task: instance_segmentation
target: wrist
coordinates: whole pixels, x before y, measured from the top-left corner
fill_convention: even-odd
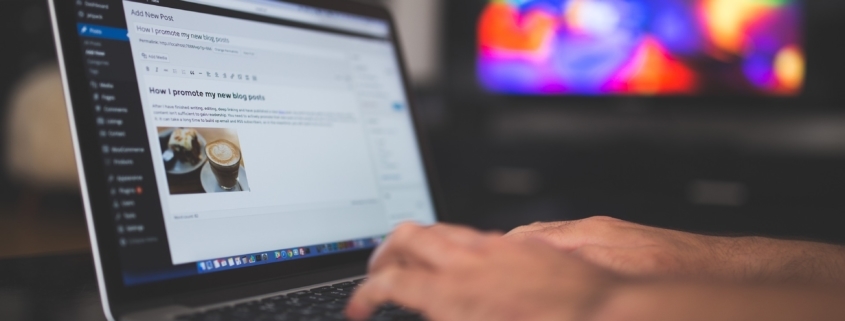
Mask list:
[[[730,281],[753,282],[757,281],[770,282],[798,281],[811,282],[835,282],[845,284],[845,247],[818,243],[780,240],[760,237],[737,237],[733,238],[721,237],[714,241],[717,260],[713,260],[709,265],[713,274]]]
[[[711,250],[710,257],[713,258],[706,263],[707,273],[721,280],[745,282],[746,281],[760,279],[767,274],[768,266],[774,259],[770,253],[766,253],[772,245],[768,244],[769,240],[757,237],[717,237],[708,237],[708,242]],[[769,263],[763,264],[764,261]]]

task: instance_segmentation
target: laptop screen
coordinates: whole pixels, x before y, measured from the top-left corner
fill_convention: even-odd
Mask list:
[[[398,58],[391,40],[389,22],[278,1],[240,0],[140,1],[78,0],[78,29],[93,105],[74,108],[93,108],[109,190],[124,284],[128,286],[374,248],[399,223],[410,220],[426,224],[435,222],[435,213],[404,87]]]

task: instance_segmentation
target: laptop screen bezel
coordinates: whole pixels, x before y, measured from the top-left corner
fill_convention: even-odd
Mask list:
[[[91,108],[80,108],[92,104],[85,81],[77,81],[86,78],[81,47],[76,28],[74,0],[52,0],[57,33],[56,37],[63,68],[72,119],[75,123],[78,156],[81,161],[83,188],[87,190],[89,209],[85,212],[93,222],[94,232],[96,239],[99,262],[109,305],[113,307],[135,303],[141,301],[229,287],[356,264],[365,265],[373,250],[366,250],[254,267],[223,272],[199,275],[128,287],[124,285],[121,264],[118,258],[119,247],[114,241],[115,233],[110,215],[108,192],[105,176],[105,168],[98,149],[94,112]],[[401,74],[402,85],[412,115],[414,130],[428,181],[428,188],[434,204],[435,214],[438,221],[443,219],[442,202],[439,196],[432,162],[420,121],[419,113],[412,97],[406,65],[393,18],[385,8],[352,1],[320,0],[286,0],[285,2],[348,13],[386,21],[389,25],[390,39],[396,53]],[[260,21],[267,19],[255,15],[255,20]]]

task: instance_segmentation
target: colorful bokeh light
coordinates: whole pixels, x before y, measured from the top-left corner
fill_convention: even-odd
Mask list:
[[[806,59],[803,48],[802,14],[800,0],[493,0],[487,5],[479,20],[478,76],[484,88],[497,93],[527,95],[729,95],[733,94],[758,95],[795,95],[800,93],[804,84]]]

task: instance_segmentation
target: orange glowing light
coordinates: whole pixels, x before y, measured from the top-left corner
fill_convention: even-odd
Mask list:
[[[564,18],[567,23],[572,30],[575,31],[583,32],[583,22],[581,18],[585,0],[574,0],[568,4],[564,13]]]
[[[529,12],[521,16],[517,10],[505,3],[496,3],[487,7],[480,20],[479,27],[479,41],[483,48],[518,51],[540,51],[552,38],[556,24],[556,19],[551,15],[539,10]]]
[[[777,79],[781,87],[781,91],[786,94],[790,94],[798,92],[803,86],[805,74],[805,59],[803,53],[797,46],[792,45],[783,48],[776,55],[774,63],[774,68]]]
[[[736,54],[740,54],[746,47],[748,40],[746,32],[748,25],[753,21],[775,9],[780,5],[777,1],[769,0],[709,0],[703,2],[701,8],[705,26],[709,33],[712,42],[718,47],[730,53]]]
[[[650,37],[645,39],[632,60],[621,73],[620,81],[614,84],[612,90],[647,95],[664,94],[674,94],[693,93],[697,87],[696,75],[690,68],[672,58],[665,49],[656,39]]]

